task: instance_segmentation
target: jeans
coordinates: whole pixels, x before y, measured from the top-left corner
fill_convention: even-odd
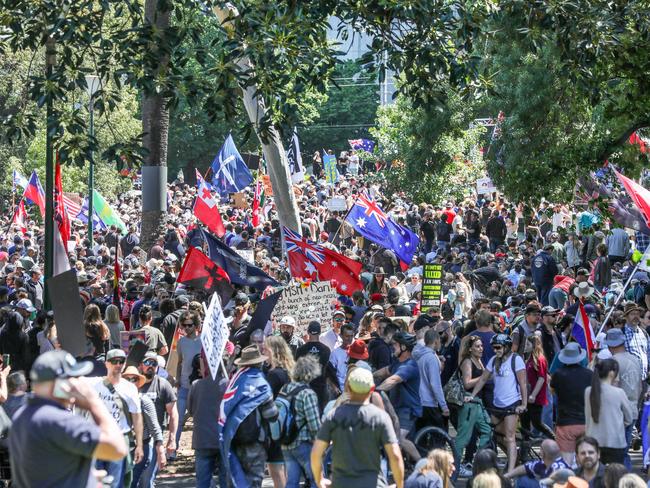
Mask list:
[[[544,306],[550,305],[549,304],[549,294],[552,288],[540,286],[539,285],[537,293],[540,303]]]
[[[296,448],[290,449],[283,449],[283,455],[285,460],[285,464],[287,472],[287,479],[286,488],[300,488],[301,479],[304,475],[306,482],[305,487],[310,487],[317,488],[311,470],[310,461],[311,443],[307,442],[301,442]]]
[[[107,471],[108,476],[112,476],[113,480],[111,484],[111,488],[122,488],[123,484],[122,485],[124,474],[125,464],[125,460],[123,459],[119,461],[103,461],[97,460],[94,467],[98,470],[103,470]]]
[[[489,241],[489,249],[491,253],[495,253],[498,247],[504,245],[504,240],[490,238]]]
[[[632,464],[629,452],[630,447],[632,439],[632,435],[634,426],[634,423],[625,427],[625,433],[627,448],[625,452],[624,460],[624,464],[628,471],[632,472]]]
[[[223,466],[221,463],[221,457],[218,449],[195,449],[195,468],[197,484],[197,488],[212,488],[215,486],[213,478],[215,469],[218,467],[218,479],[220,487],[226,487],[225,471]]]
[[[527,476],[522,476],[516,480],[515,487],[518,488],[539,488],[540,486],[539,482],[536,480]]]
[[[184,426],[187,403],[189,388],[183,387],[179,387],[177,391],[177,402],[178,414],[179,422],[176,434],[176,445],[179,446],[180,437]]]
[[[549,294],[549,302],[550,306],[556,309],[563,309],[565,304],[567,300],[567,295],[562,289],[558,288],[552,288]]]
[[[547,394],[548,404],[542,408],[542,422],[548,426],[554,426],[554,420],[553,422],[554,417],[553,413],[556,405],[557,405],[557,398],[553,395],[552,395],[550,391],[550,387],[547,387]]]
[[[155,463],[155,450],[153,447],[153,439],[149,439],[143,443],[143,457],[142,461],[134,466],[133,471],[133,476],[131,484],[131,488],[137,488],[138,485],[144,472],[150,465],[153,459]]]

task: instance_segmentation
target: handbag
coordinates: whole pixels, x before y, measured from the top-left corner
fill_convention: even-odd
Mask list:
[[[452,404],[459,406],[464,406],[464,398],[467,394],[464,387],[462,380],[460,376],[460,371],[461,370],[457,369],[446,384],[443,389],[447,403]]]

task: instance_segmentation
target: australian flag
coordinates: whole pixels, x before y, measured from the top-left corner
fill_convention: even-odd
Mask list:
[[[256,368],[242,368],[236,372],[229,382],[221,403],[218,423],[219,441],[226,469],[226,473],[232,485],[238,488],[247,488],[251,486],[246,478],[240,462],[231,446],[234,437],[241,423],[259,406],[273,398],[271,387],[264,377],[262,371]]]
[[[253,178],[249,170],[235,145],[231,135],[228,135],[223,145],[211,165],[212,172],[212,184],[215,190],[219,191],[223,195],[230,193],[235,193],[240,191],[253,182]]]
[[[207,245],[207,254],[209,258],[226,272],[230,279],[231,283],[249,286],[258,289],[263,289],[269,286],[279,286],[278,282],[265,273],[259,268],[251,264],[224,243],[207,232],[203,231],[203,235]]]
[[[371,140],[365,139],[353,139],[348,141],[350,145],[353,150],[362,150],[369,153],[373,152],[375,146],[375,142]]]
[[[410,230],[396,223],[387,216],[373,199],[366,193],[361,193],[348,213],[346,221],[362,236],[392,251],[406,264],[410,264],[419,244],[419,238]]]

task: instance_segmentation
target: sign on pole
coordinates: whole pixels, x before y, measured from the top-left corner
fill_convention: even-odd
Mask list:
[[[498,191],[496,187],[490,177],[486,177],[477,179],[477,194],[481,195],[482,194],[490,194]]]
[[[281,298],[276,305],[273,314],[276,321],[282,317],[288,315],[293,317],[296,321],[296,327],[295,334],[302,337],[306,332],[309,322],[316,320],[321,322],[322,332],[326,332],[331,326],[333,311],[332,305],[337,299],[337,293],[331,286],[329,282],[323,282],[312,282],[308,287],[298,286],[289,286],[283,289]]]
[[[421,310],[424,314],[430,307],[440,307],[442,296],[442,280],[443,268],[441,264],[425,263],[423,270],[423,277],[421,293]]]
[[[216,380],[218,368],[222,360],[223,354],[230,332],[225,320],[218,295],[214,293],[211,300],[203,325],[201,333],[201,341],[212,377]]]
[[[336,156],[327,154],[323,154],[323,160],[324,170],[326,178],[327,183],[331,184],[335,183],[337,179]]]

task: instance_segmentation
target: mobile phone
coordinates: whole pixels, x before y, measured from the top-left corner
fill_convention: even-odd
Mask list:
[[[52,393],[55,398],[64,399],[66,400],[70,398],[70,396],[68,392],[69,382],[67,379],[56,379],[54,385],[53,393]]]
[[[4,367],[6,367],[10,366],[10,354],[3,354],[2,357],[2,359]]]

